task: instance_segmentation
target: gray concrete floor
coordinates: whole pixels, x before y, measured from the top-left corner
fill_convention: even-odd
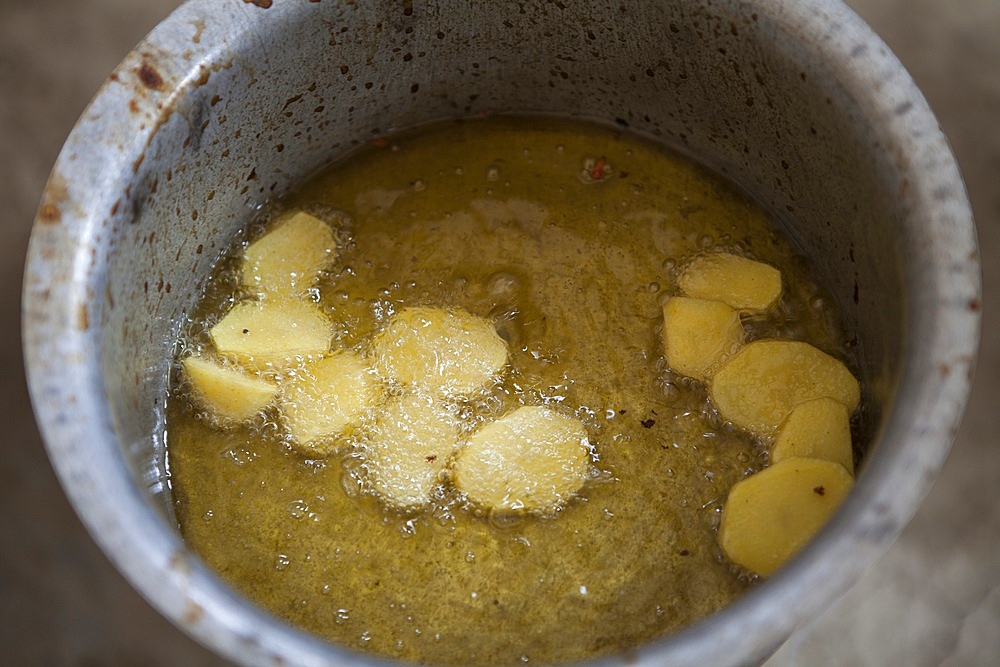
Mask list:
[[[131,589],[88,537],[64,497],[48,463],[31,415],[24,384],[19,337],[19,288],[29,230],[47,174],[67,133],[104,78],[135,43],[177,4],[176,0],[97,0],[13,2],[0,2],[0,195],[6,240],[0,247],[0,405],[4,406],[5,441],[0,449],[0,663],[13,665],[132,666],[225,664],[169,625]],[[849,0],[905,63],[936,111],[963,167],[979,228],[985,286],[984,341],[972,399],[957,442],[937,484],[906,531],[861,582],[817,620],[798,631],[767,665],[773,667],[816,665],[942,665],[956,667],[1000,664],[1000,416],[996,398],[1000,389],[1000,309],[993,308],[1000,282],[1000,86],[1000,2],[995,0]]]

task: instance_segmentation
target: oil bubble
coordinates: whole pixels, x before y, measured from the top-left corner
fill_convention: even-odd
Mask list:
[[[521,525],[524,521],[523,517],[520,513],[499,511],[494,510],[489,513],[488,518],[490,525],[503,530],[510,529]]]

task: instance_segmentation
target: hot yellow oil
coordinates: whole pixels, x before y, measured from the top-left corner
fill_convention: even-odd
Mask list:
[[[761,444],[719,422],[701,385],[674,375],[664,365],[660,338],[662,301],[675,292],[674,276],[687,257],[717,249],[742,253],[780,268],[786,292],[776,312],[745,323],[751,338],[776,335],[806,340],[830,352],[841,346],[833,312],[797,257],[763,211],[725,182],[689,160],[612,128],[552,119],[494,118],[452,122],[383,139],[311,180],[255,223],[221,263],[183,338],[186,349],[209,348],[207,330],[241,294],[236,267],[246,239],[258,234],[277,210],[304,208],[334,222],[338,231],[339,257],[311,294],[333,321],[334,345],[361,349],[392,313],[411,304],[459,307],[492,320],[510,348],[510,369],[486,398],[455,407],[471,424],[521,403],[551,403],[583,420],[594,448],[593,474],[578,497],[550,516],[493,515],[469,506],[447,485],[423,511],[390,510],[368,489],[362,453],[349,447],[326,459],[309,458],[291,449],[271,412],[246,427],[220,429],[194,406],[178,381],[168,400],[169,470],[180,528],[189,545],[233,587],[280,618],[346,647],[424,663],[489,665],[582,660],[633,646],[712,614],[753,584],[724,561],[716,541],[719,513],[731,484],[764,464]]]

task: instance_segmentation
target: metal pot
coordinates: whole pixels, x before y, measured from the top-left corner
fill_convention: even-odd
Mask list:
[[[191,635],[230,659],[247,664],[353,664],[365,659],[284,625],[233,593],[186,548],[175,527],[165,465],[163,407],[168,365],[181,318],[198,298],[213,262],[255,209],[338,156],[392,128],[485,111],[554,113],[610,120],[694,155],[745,188],[776,216],[836,300],[856,349],[865,394],[864,431],[869,443],[854,493],[813,543],[776,576],[704,622],[605,662],[639,664],[755,664],[769,656],[799,624],[815,616],[856,581],[910,519],[946,456],[969,391],[979,328],[979,266],[972,214],[952,155],[927,104],[899,63],[862,21],[837,0],[664,0],[628,3],[496,3],[477,0],[385,3],[191,0],[155,29],[112,74],[72,132],[53,170],[35,222],[24,286],[24,336],[31,394],[50,457],[75,508],[107,554],[151,603]]]

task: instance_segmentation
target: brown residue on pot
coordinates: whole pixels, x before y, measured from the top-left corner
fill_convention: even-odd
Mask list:
[[[197,20],[192,21],[192,25],[195,29],[195,33],[192,37],[192,42],[196,44],[200,44],[202,34],[206,26],[204,20],[200,19],[195,19]]]
[[[261,8],[266,9],[272,7],[272,0],[244,0],[245,3],[254,5]]]
[[[178,549],[170,557],[167,567],[169,571],[172,571],[186,578],[191,576],[192,572],[192,568],[188,554],[182,549]]]
[[[154,68],[144,59],[137,71],[137,76],[144,86],[150,89],[160,91],[163,87],[163,79],[159,72]]]
[[[38,214],[38,218],[39,222],[49,224],[55,224],[61,222],[61,210],[55,204],[49,203],[43,203],[40,207]]]
[[[43,194],[37,217],[38,222],[44,224],[56,224],[61,223],[64,204],[69,198],[68,189],[64,179],[57,173],[52,173]]]
[[[190,599],[186,600],[184,613],[182,618],[182,622],[187,625],[196,625],[200,620],[204,614],[205,610],[202,606]]]
[[[221,63],[215,63],[208,66],[200,65],[200,74],[198,78],[195,82],[195,86],[198,87],[205,85],[208,81],[212,73],[217,72],[224,69],[228,69],[232,67],[232,60],[228,60]]]

